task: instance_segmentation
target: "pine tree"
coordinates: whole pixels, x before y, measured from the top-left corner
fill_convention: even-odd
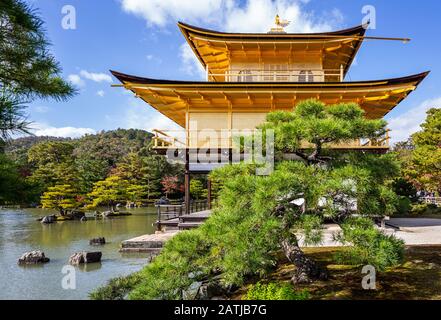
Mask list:
[[[198,200],[202,198],[206,198],[207,196],[207,189],[204,189],[203,183],[200,180],[194,179],[190,181],[190,193],[192,196],[194,198]]]
[[[49,187],[47,191],[42,195],[41,199],[41,203],[43,208],[50,209],[54,209],[58,210],[61,216],[65,215],[67,210],[72,209],[76,209],[81,204],[76,200],[77,195],[74,189],[69,185],[57,185],[53,187]]]
[[[110,176],[104,180],[95,183],[93,187],[93,191],[88,194],[88,198],[92,199],[91,207],[96,207],[100,205],[106,205],[111,211],[115,211],[115,207],[117,203],[123,202],[127,200],[127,192],[128,182],[124,180],[117,176]]]
[[[75,91],[70,84],[66,82],[60,77],[61,69],[58,63],[50,52],[49,48],[50,44],[46,37],[42,19],[24,0],[1,0],[0,5],[0,140],[8,139],[12,133],[29,133],[29,123],[24,112],[24,104],[36,98],[53,98],[57,100],[64,100],[74,95]]]

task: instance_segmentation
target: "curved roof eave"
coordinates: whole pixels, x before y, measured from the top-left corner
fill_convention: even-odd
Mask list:
[[[317,40],[326,39],[330,36],[340,37],[351,36],[357,36],[362,38],[357,39],[356,45],[344,68],[344,76],[348,73],[350,67],[363,42],[363,37],[365,34],[367,29],[365,25],[361,25],[346,29],[336,31],[319,33],[282,33],[278,34],[264,33],[232,33],[222,32],[198,27],[181,22],[177,22],[179,27],[186,40],[201,63],[205,70],[207,64],[200,54],[197,48],[191,39],[189,32],[194,33],[200,36],[220,40],[218,39],[225,40],[241,40],[245,41],[266,40],[276,39],[280,40],[282,39],[287,41],[292,40]]]
[[[331,87],[337,87],[341,88],[359,86],[391,85],[410,83],[416,82],[417,86],[426,78],[430,71],[408,76],[397,78],[364,81],[342,82],[314,82],[310,83],[288,82],[213,82],[170,80],[157,79],[134,76],[111,70],[109,71],[120,81],[124,84],[128,82],[140,84],[163,85],[178,85],[183,86],[206,87],[218,88],[227,87],[242,87],[247,88],[264,86],[269,87],[305,87],[305,85],[312,87],[318,87],[322,86]]]
[[[246,39],[247,38],[253,39],[264,38],[270,38],[304,39],[317,38],[329,36],[356,36],[354,35],[362,36],[366,33],[366,29],[364,25],[362,25],[346,29],[336,31],[319,33],[282,33],[278,34],[264,33],[233,33],[221,32],[213,30],[198,27],[187,24],[182,22],[178,22],[178,25],[181,31],[192,31],[192,32],[207,36],[225,38],[225,37]]]

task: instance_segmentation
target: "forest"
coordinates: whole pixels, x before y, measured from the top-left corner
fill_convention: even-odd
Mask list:
[[[183,186],[183,165],[169,163],[164,156],[157,155],[151,149],[152,134],[144,130],[130,129],[118,129],[87,136],[78,139],[29,136],[7,141],[0,156],[0,204],[16,204],[24,206],[41,206],[62,211],[86,207],[108,206],[112,210],[117,203],[122,205],[141,206],[150,203],[164,195],[172,199],[182,198]],[[203,197],[204,182],[196,179],[192,184],[193,197]]]

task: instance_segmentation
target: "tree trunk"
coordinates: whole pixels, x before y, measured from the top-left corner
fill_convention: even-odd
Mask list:
[[[287,259],[296,266],[296,270],[291,280],[295,284],[299,284],[310,283],[315,280],[327,280],[329,275],[327,270],[318,264],[313,260],[307,257],[302,251],[298,245],[297,239],[293,234],[282,241],[282,248]]]

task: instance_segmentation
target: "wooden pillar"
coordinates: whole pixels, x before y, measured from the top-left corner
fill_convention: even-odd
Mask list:
[[[208,190],[207,194],[207,198],[208,210],[211,210],[211,190],[212,192],[211,187],[211,181],[208,177],[207,184],[207,192]]]
[[[185,162],[184,187],[185,197],[184,195],[185,209],[185,214],[190,214],[190,177],[189,158],[189,150],[190,149],[186,148],[186,153],[185,158],[186,158]]]
[[[344,67],[342,64],[340,67],[340,82],[343,82],[344,80]]]

